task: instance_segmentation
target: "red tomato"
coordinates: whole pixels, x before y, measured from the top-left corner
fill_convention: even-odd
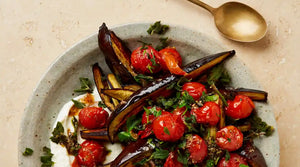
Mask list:
[[[157,58],[159,57],[159,53],[153,47],[149,45],[147,45],[143,47],[140,47],[134,50],[131,55],[131,63],[135,70],[140,73],[145,74],[151,74],[159,72],[161,69],[160,63],[159,62]]]
[[[103,108],[99,107],[86,107],[81,110],[79,114],[79,120],[80,124],[84,126],[85,128],[90,129],[101,128],[105,126],[107,122],[107,119],[109,115]]]
[[[170,151],[168,158],[166,160],[166,162],[165,162],[163,167],[183,167],[183,164],[178,161],[177,158],[178,157],[175,151],[171,152]]]
[[[183,75],[188,74],[185,71],[180,68],[182,60],[180,55],[176,50],[175,48],[165,48],[159,52],[161,57],[160,56],[160,60],[159,58],[161,64],[163,64],[165,70],[171,71],[170,72],[170,73],[178,75]]]
[[[167,112],[164,113],[156,118],[153,122],[153,131],[157,139],[164,141],[166,141],[173,142],[178,140],[183,136],[185,128],[184,124],[178,121],[176,121],[176,118],[171,113]]]
[[[190,115],[189,111],[186,111],[186,107],[185,106],[180,108],[178,107],[172,112],[174,117],[175,117],[176,121],[178,121],[182,123],[183,125],[184,123],[185,119],[184,117],[186,116],[187,117],[191,116]],[[184,114],[185,112],[185,115],[182,115]]]
[[[226,108],[226,112],[225,110],[226,115],[227,115],[235,119],[240,119],[248,117],[251,113],[255,106],[253,102],[248,96],[242,95],[236,95],[233,101],[228,101],[228,105]]]
[[[147,115],[147,114],[145,111],[142,116],[142,124],[146,125],[144,130],[139,131],[138,134],[138,135],[142,137],[140,138],[145,138],[151,135],[152,133],[152,123],[153,121],[156,117],[152,114]],[[155,108],[157,112],[158,111],[161,111],[162,113],[162,114],[166,112],[167,111],[165,111],[159,107],[147,107],[147,109],[150,109],[148,110]]]
[[[102,145],[95,141],[89,140],[85,140],[81,145],[81,147],[78,152],[77,159],[79,164],[82,165],[89,167],[95,167],[95,166],[103,163],[105,159],[106,155],[106,151],[103,145]]]
[[[202,95],[203,92],[207,93],[205,92],[207,92],[205,86],[200,83],[196,82],[188,82],[184,84],[182,88],[183,91],[187,91],[191,97],[192,96],[194,99],[195,100],[199,100]]]
[[[166,48],[165,48],[159,51],[160,56],[158,57],[160,58],[158,58],[163,70],[168,71],[168,68],[165,61],[163,59],[163,55],[168,54],[168,55],[172,55],[174,58],[176,62],[176,65],[177,63],[179,67],[180,66],[182,65],[182,60],[181,56],[177,50],[175,49],[177,48],[172,47],[168,47]]]
[[[221,148],[230,151],[234,151],[238,149],[242,146],[243,142],[243,135],[241,131],[239,129],[234,126],[230,125],[231,126],[227,126],[219,130],[216,134],[216,144]]]
[[[197,107],[193,107],[191,111],[191,114],[195,116],[198,123],[206,124],[215,125],[219,122],[221,113],[219,105],[214,102],[206,102],[203,106],[199,108]]]
[[[142,116],[142,124],[152,123],[155,118],[156,117],[152,114],[150,112],[148,116],[146,112],[144,112]],[[158,107],[154,106],[154,107],[147,107],[148,110],[153,109],[155,107],[156,111],[167,112],[162,109],[163,108]]]
[[[230,153],[230,159],[226,161],[225,157],[223,157],[219,162],[217,167],[240,167],[241,164],[248,165],[248,164],[245,158],[235,153]]]
[[[189,157],[193,164],[199,163],[203,161],[207,155],[207,146],[205,142],[200,136],[193,134],[193,135],[188,137],[186,145],[189,152],[190,152],[190,156]]]

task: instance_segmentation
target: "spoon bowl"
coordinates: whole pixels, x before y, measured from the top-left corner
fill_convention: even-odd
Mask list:
[[[267,25],[265,20],[257,11],[250,7],[244,4],[237,2],[228,2],[224,4],[217,8],[214,8],[198,0],[188,0],[208,10],[214,17],[215,24],[218,29],[225,37],[235,41],[244,42],[253,42],[259,40],[265,36],[267,29]]]

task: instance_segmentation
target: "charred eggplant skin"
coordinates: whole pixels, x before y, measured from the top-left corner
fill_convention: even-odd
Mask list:
[[[246,158],[246,159],[248,163],[251,167],[267,167],[266,161],[265,160],[260,150],[254,146],[252,141],[247,141],[244,145],[242,149],[239,152],[240,155]]]
[[[108,134],[111,142],[113,143],[116,135],[120,126],[125,122],[128,117],[139,112],[143,107],[147,99],[155,99],[160,96],[165,94],[169,94],[169,90],[166,89],[171,83],[177,81],[182,76],[177,76],[173,74],[170,74],[162,79],[158,79],[147,86],[139,90],[129,97],[128,102],[123,104],[119,105],[109,118],[108,125]],[[235,53],[235,51],[227,51],[229,52],[224,52],[202,58],[191,63],[187,65],[184,69],[187,73],[186,77],[190,79],[194,79],[200,75],[205,71],[210,68],[220,63],[227,58],[233,56]]]
[[[81,137],[84,139],[89,139],[98,140],[105,141],[109,141],[107,130],[106,128],[102,129],[88,130],[84,130],[80,131]]]
[[[111,32],[107,27],[105,23],[104,23],[100,26],[98,36],[98,42],[100,50],[102,51],[105,57],[105,60],[107,64],[110,69],[117,77],[121,79],[122,83],[126,83],[127,84],[131,83],[135,83],[135,81],[133,77],[125,67],[120,61],[117,56],[114,50],[112,45]],[[124,48],[122,50],[126,51],[126,56],[128,53],[129,57],[131,53],[130,53],[129,49],[124,46],[122,41],[118,38],[117,39],[121,41],[120,42]]]
[[[126,146],[125,148],[119,155],[115,160],[110,163],[110,167],[119,167],[132,166],[144,158],[150,157],[154,149],[155,148],[144,139],[139,139],[135,142],[133,142]]]
[[[260,90],[251,89],[245,88],[235,88],[227,87],[226,89],[225,87],[224,93],[234,97],[236,95],[245,95],[252,99],[252,100],[257,101],[261,101],[266,102],[268,99],[268,93],[264,91]]]

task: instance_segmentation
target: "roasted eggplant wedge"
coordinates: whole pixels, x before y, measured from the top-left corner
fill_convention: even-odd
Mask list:
[[[89,139],[98,140],[105,141],[109,141],[109,139],[107,133],[107,129],[105,128],[101,129],[87,130],[84,130],[80,131],[81,137],[84,139]]]
[[[135,142],[133,142],[126,146],[116,159],[111,162],[111,163],[104,165],[104,167],[117,167],[134,166],[134,164],[140,161],[144,158],[150,157],[151,156],[154,149],[154,146],[149,143],[148,142],[147,140],[143,139],[139,139]]]
[[[239,154],[243,156],[247,159],[248,164],[252,167],[267,167],[266,161],[265,160],[260,150],[254,146],[252,141],[247,141],[249,142],[244,143],[244,147],[240,150]]]
[[[233,97],[237,95],[245,95],[252,99],[252,100],[257,101],[261,101],[265,102],[267,101],[268,93],[264,91],[252,89],[244,88],[236,88],[226,87],[228,88],[224,88],[226,89],[221,92],[227,96],[229,96]]]
[[[101,27],[100,25],[98,36],[98,41],[99,47],[103,53],[105,57],[106,62],[111,71],[119,78],[123,84],[129,84],[136,83],[133,77],[137,75],[133,70],[130,65],[130,59],[131,51],[125,46],[123,41],[116,36],[112,31],[108,30],[108,29],[104,22]]]
[[[170,94],[170,90],[166,89],[170,84],[178,80],[181,77],[171,74],[161,79],[158,79],[147,86],[141,89],[136,92],[128,99],[126,103],[119,105],[109,118],[108,125],[108,134],[111,142],[113,143],[120,126],[125,122],[128,117],[139,112],[142,108],[147,99],[155,99],[160,96]],[[233,56],[235,53],[235,51],[227,51],[229,52],[224,52],[205,57],[195,61],[187,65],[184,69],[187,73],[186,77],[190,79],[196,78],[208,69],[209,69],[215,65],[220,63],[227,58]]]
[[[111,99],[109,97],[102,93],[102,88],[103,90],[106,86],[104,82],[102,81],[103,76],[101,71],[102,71],[98,64],[99,63],[95,63],[92,68],[94,80],[95,84],[97,88],[97,90],[104,104],[107,106],[110,111],[114,111],[115,110],[115,106],[111,103]]]
[[[108,96],[116,99],[122,101],[126,101],[126,99],[128,99],[134,92],[134,91],[126,89],[104,89],[103,88],[102,93]]]

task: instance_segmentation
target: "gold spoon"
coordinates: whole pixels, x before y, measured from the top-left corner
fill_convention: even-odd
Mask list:
[[[265,19],[256,11],[252,8],[244,4],[237,2],[228,2],[222,5],[218,8],[214,8],[198,0],[187,0],[204,8],[210,12],[214,17],[215,24],[219,31],[226,37],[232,40],[243,42],[253,42],[258,40],[262,38],[266,33],[267,29],[267,25]]]

